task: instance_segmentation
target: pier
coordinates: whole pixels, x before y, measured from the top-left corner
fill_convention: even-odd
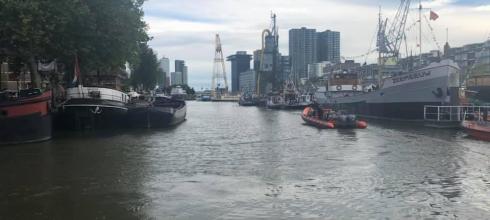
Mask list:
[[[428,105],[424,107],[424,118],[425,126],[431,127],[442,128],[457,128],[461,127],[461,122],[465,119],[465,115],[477,113],[479,114],[485,111],[490,111],[490,106],[436,106]]]

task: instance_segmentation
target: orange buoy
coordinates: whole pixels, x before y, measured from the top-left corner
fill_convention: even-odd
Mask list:
[[[357,128],[363,129],[367,128],[367,122],[363,121],[357,121]]]

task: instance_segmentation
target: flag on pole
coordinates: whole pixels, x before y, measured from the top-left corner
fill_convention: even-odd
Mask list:
[[[439,17],[439,15],[433,11],[431,9],[430,14],[430,20],[434,20],[434,21],[438,19]]]
[[[74,71],[74,77],[72,83],[74,84],[79,80],[80,76],[80,69],[78,60],[78,56],[76,54],[75,58]]]

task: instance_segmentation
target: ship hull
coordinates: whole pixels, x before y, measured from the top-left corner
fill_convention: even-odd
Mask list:
[[[403,75],[384,79],[384,88],[371,92],[359,92],[352,94],[348,94],[340,92],[327,92],[323,94],[318,94],[316,97],[321,104],[334,108],[345,109],[364,117],[406,120],[424,120],[424,106],[429,105],[460,105],[459,82],[459,68],[449,61],[445,61],[438,64],[432,64],[426,68]]]
[[[51,92],[46,92],[38,96],[5,103],[0,103],[0,145],[11,144],[17,144],[49,140],[52,136],[52,124],[51,115],[49,107],[49,102],[51,99]]]
[[[345,110],[366,118],[385,119],[412,120],[424,120],[424,106],[440,105],[442,103],[434,102],[424,102],[402,103],[404,102],[396,103],[377,103],[357,102],[355,103],[345,103],[334,105],[326,106],[333,108],[337,108]]]
[[[52,121],[50,115],[41,116],[40,114],[32,114],[19,117],[3,119],[0,119],[0,145],[13,144],[19,144],[24,143],[45,141],[51,139],[52,135]]]
[[[470,136],[476,139],[482,140],[485,141],[490,141],[490,123],[488,122],[465,121],[464,121],[462,124],[463,127],[468,134]]]
[[[85,99],[71,99],[64,104],[57,118],[57,121],[60,126],[67,129],[72,129],[79,130],[77,129],[119,128],[124,125],[125,117],[128,111],[128,107],[125,107],[124,103],[105,100]]]
[[[128,114],[128,126],[135,128],[162,128],[171,126],[179,124],[185,121],[186,113],[186,107],[185,105],[179,108],[165,107],[152,106],[148,106],[130,107]]]

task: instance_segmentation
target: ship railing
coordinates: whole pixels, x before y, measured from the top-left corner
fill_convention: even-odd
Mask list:
[[[480,114],[486,111],[490,113],[490,106],[439,106],[425,105],[424,108],[424,120],[428,121],[449,122],[459,122],[463,120],[465,116],[476,113]]]
[[[104,88],[90,87],[84,87],[80,88],[76,87],[74,88],[70,88],[66,90],[67,98],[70,99],[82,98],[89,99],[98,99],[128,103],[129,99],[130,99],[128,95],[122,92],[116,90]]]

